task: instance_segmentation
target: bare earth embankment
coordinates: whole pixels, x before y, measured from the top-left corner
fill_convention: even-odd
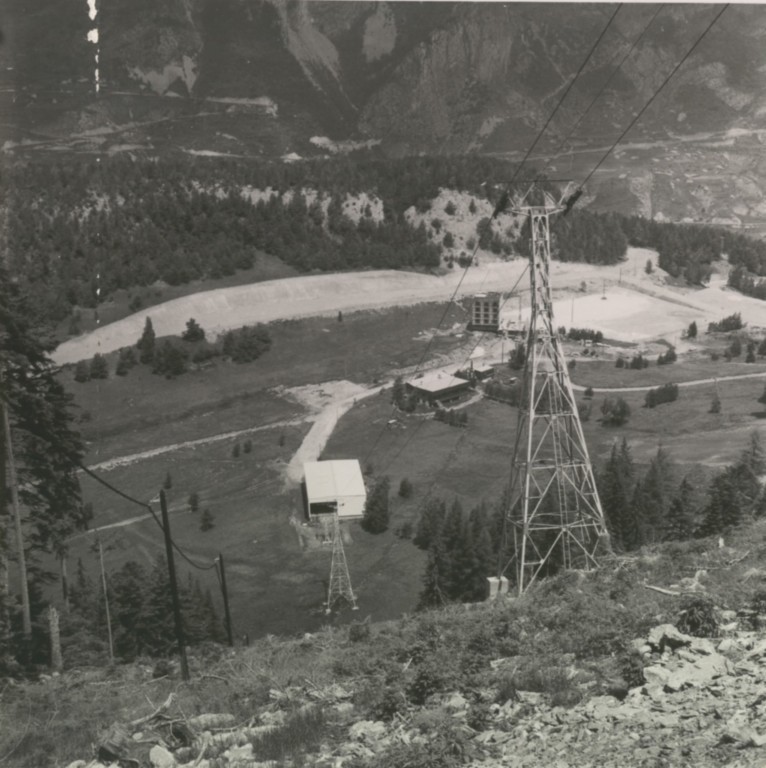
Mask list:
[[[208,291],[176,299],[150,308],[59,345],[53,356],[56,364],[66,364],[135,344],[149,316],[158,336],[182,333],[191,316],[212,335],[244,325],[290,318],[327,315],[358,310],[410,305],[430,301],[446,300],[457,289],[457,298],[481,291],[510,291],[517,283],[523,296],[528,287],[525,260],[518,259],[508,262],[483,263],[469,269],[460,283],[463,270],[457,269],[441,276],[387,270],[294,277]],[[728,290],[720,279],[701,290],[666,286],[664,273],[656,269],[650,276],[643,271],[648,258],[656,262],[656,255],[649,250],[630,248],[625,262],[611,266],[553,262],[550,277],[554,289],[578,289],[575,295],[559,298],[554,308],[558,323],[580,327],[602,327],[611,337],[635,342],[664,335],[678,337],[693,319],[700,325],[737,311],[749,325],[766,326],[766,303]],[[512,314],[515,308],[511,302],[505,309]]]

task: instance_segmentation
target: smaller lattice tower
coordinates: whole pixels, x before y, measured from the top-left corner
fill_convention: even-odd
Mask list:
[[[341,530],[338,515],[334,512],[332,526],[332,557],[327,599],[325,613],[330,614],[334,605],[339,599],[344,598],[350,605],[353,611],[358,609],[355,596],[352,587],[343,545]]]
[[[546,193],[533,187],[522,200],[513,200],[512,211],[527,218],[531,233],[531,250],[529,262],[530,290],[530,315],[517,430],[513,456],[510,507],[508,517],[513,538],[511,560],[515,567],[516,587],[521,595],[537,578],[559,569],[597,567],[598,554],[609,547],[607,527],[597,491],[576,402],[553,313],[550,277],[550,215],[569,211],[571,202],[557,203]],[[529,204],[528,199],[532,191],[543,198],[540,204]]]

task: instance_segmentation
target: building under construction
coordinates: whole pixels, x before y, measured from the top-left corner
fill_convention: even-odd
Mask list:
[[[471,308],[471,313],[470,320],[468,324],[468,330],[485,331],[498,333],[500,321],[500,309],[502,297],[500,293],[481,293],[473,296]]]

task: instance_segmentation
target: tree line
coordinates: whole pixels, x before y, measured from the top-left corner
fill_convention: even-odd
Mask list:
[[[721,534],[766,513],[766,495],[758,479],[766,470],[766,462],[757,433],[753,433],[747,447],[735,463],[712,476],[705,490],[700,490],[698,482],[685,475],[679,479],[680,471],[666,451],[660,447],[643,472],[635,465],[628,441],[615,442],[609,457],[596,475],[596,482],[613,548],[618,553],[631,552],[645,545],[666,541],[676,541]],[[419,607],[426,608],[453,602],[471,602],[486,598],[488,576],[497,575],[497,564],[511,558],[503,542],[504,519],[508,511],[508,498],[503,498],[490,508],[483,502],[466,514],[457,499],[449,507],[445,499],[429,496],[422,504],[413,539],[414,545],[428,553]],[[551,562],[550,571],[555,572],[558,564]]]

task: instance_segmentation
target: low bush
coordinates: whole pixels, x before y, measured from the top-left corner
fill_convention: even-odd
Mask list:
[[[713,603],[708,597],[695,596],[685,599],[675,625],[680,631],[691,636],[708,638],[715,637],[718,627]]]

